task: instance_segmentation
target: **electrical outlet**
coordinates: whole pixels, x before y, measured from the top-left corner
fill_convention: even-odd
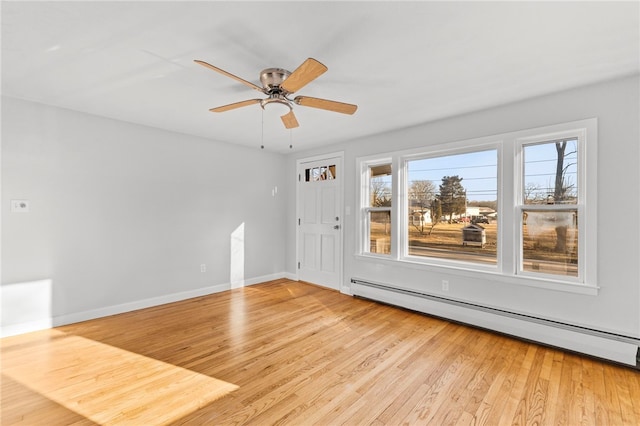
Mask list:
[[[11,212],[16,213],[28,213],[29,211],[29,201],[27,200],[11,200],[10,205],[11,203]]]
[[[201,272],[204,272],[202,273],[206,272],[206,264],[201,264],[200,267]]]
[[[450,291],[449,290],[449,281],[447,280],[442,280],[442,290],[446,292]]]

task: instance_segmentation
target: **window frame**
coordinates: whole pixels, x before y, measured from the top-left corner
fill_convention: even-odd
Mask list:
[[[367,256],[371,256],[388,259],[395,257],[394,249],[395,243],[394,228],[394,218],[397,213],[396,201],[395,199],[396,189],[394,186],[396,179],[394,179],[395,168],[391,157],[380,157],[376,156],[369,160],[363,159],[359,161],[360,167],[360,209],[359,221],[360,237],[357,246],[358,253],[361,253]],[[370,190],[370,179],[369,170],[374,166],[391,165],[392,184],[391,191],[392,202],[390,207],[376,207],[370,206],[371,195]],[[370,227],[369,214],[375,212],[384,212],[389,211],[391,217],[390,254],[370,252]]]
[[[360,171],[360,210],[355,257],[365,260],[374,258],[378,261],[393,266],[402,266],[438,272],[446,272],[473,278],[489,279],[493,282],[501,282],[590,295],[598,295],[597,273],[597,117],[581,120],[477,138],[425,146],[412,149],[356,158],[356,164]],[[408,199],[407,162],[416,159],[461,154],[492,149],[497,150],[497,204],[498,226],[496,264],[488,265],[453,259],[441,259],[408,255]],[[523,148],[532,143],[549,142],[576,136],[578,140],[578,204],[556,205],[557,210],[577,209],[578,215],[578,277],[559,275],[522,270],[522,210],[531,210],[532,204],[523,204]],[[364,208],[368,194],[366,171],[369,166],[391,163],[392,169],[391,246],[391,254],[385,255],[367,252]]]
[[[400,211],[398,216],[399,222],[400,255],[398,260],[439,266],[466,267],[471,264],[473,269],[492,271],[498,270],[498,260],[500,248],[500,231],[498,231],[498,239],[495,265],[485,265],[475,262],[462,261],[451,258],[439,258],[424,256],[414,256],[409,254],[408,233],[409,225],[408,196],[409,192],[408,171],[407,165],[409,161],[458,155],[492,150],[496,150],[497,172],[497,193],[499,199],[500,193],[500,143],[492,138],[483,138],[449,144],[436,146],[426,154],[423,149],[397,156],[401,167],[398,168],[399,174],[400,193],[404,195],[403,199],[398,201]],[[500,217],[499,211],[501,203],[498,203],[498,217]],[[500,224],[498,220],[498,230],[500,230]]]
[[[523,211],[545,212],[575,210],[578,217],[578,277],[568,276],[562,276],[561,281],[589,286],[589,282],[594,281],[596,276],[596,254],[595,250],[597,234],[596,217],[597,164],[596,159],[597,147],[595,143],[597,132],[597,123],[594,119],[581,121],[582,127],[568,128],[564,125],[559,125],[548,128],[548,133],[525,136],[515,139],[514,145],[516,162],[514,171],[516,184],[514,209],[518,254],[515,274],[523,277],[538,278],[542,276],[548,276],[553,279],[557,279],[558,275],[539,272],[525,271],[523,267],[524,258]],[[525,204],[524,181],[525,162],[524,147],[569,139],[577,139],[577,202],[573,204],[555,204],[547,205]],[[594,154],[588,155],[589,145]],[[593,140],[588,144],[588,136]]]

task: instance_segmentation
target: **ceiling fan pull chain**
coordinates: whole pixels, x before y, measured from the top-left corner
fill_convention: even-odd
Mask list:
[[[262,110],[261,113],[261,149],[264,149],[264,110]]]

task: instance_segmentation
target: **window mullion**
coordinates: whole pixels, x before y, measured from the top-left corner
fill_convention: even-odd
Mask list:
[[[498,201],[498,269],[504,273],[515,274],[518,264],[519,257],[517,251],[519,236],[517,222],[518,215],[517,200],[520,195],[518,189],[520,186],[519,162],[520,154],[517,148],[512,144],[506,144],[502,142],[498,151],[498,185],[500,189]]]
[[[391,254],[392,258],[399,259],[403,251],[404,239],[403,231],[406,221],[404,217],[404,208],[403,204],[405,198],[404,193],[406,190],[403,181],[405,173],[402,164],[402,159],[395,155],[392,161],[392,177],[393,197],[391,214],[392,218],[391,241],[392,239]]]

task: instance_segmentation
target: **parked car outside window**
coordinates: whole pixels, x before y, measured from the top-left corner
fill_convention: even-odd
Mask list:
[[[483,216],[478,216],[480,217],[475,217],[472,221],[473,224],[478,224],[480,223],[489,224],[489,220],[487,217]]]

